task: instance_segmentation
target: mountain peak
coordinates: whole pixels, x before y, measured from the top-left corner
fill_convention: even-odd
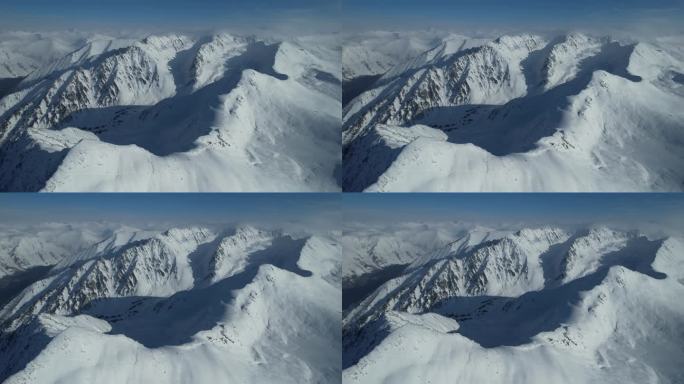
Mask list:
[[[566,231],[554,226],[543,226],[539,227],[525,228],[515,232],[514,236],[534,241],[544,240],[548,240],[555,241],[564,235],[567,235]]]
[[[184,35],[169,33],[171,34],[151,35],[141,40],[139,45],[148,46],[158,50],[170,50],[178,52],[189,47],[193,43],[192,39]]]
[[[174,239],[175,241],[182,242],[193,241],[199,243],[203,242],[214,234],[210,229],[203,227],[196,227],[193,226],[189,227],[181,227],[173,228],[169,229],[162,234],[163,237]]]
[[[497,38],[492,42],[492,46],[502,46],[512,50],[518,50],[523,49],[529,52],[541,48],[546,42],[546,40],[540,36],[526,33],[515,35],[504,35]]]
[[[204,233],[210,231],[206,227],[198,226],[181,226],[179,227],[172,227],[163,232],[165,235],[174,237],[187,235],[190,234]]]
[[[247,238],[252,237],[266,235],[271,231],[264,230],[252,225],[248,224],[240,224],[235,229],[235,235]]]

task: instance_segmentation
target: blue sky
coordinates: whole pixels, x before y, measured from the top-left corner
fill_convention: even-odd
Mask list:
[[[332,18],[339,18],[341,0],[151,0],[0,0],[0,24],[6,27],[19,26],[42,28],[114,28],[121,27],[139,28],[190,29],[215,28],[235,26],[255,27],[286,23],[305,28],[312,25],[321,26],[328,24]]]
[[[103,221],[121,222],[125,224],[180,223],[200,224],[245,222],[256,223],[291,223],[323,225],[331,225],[339,220],[339,195],[329,194],[197,194],[190,193],[140,194],[117,193],[113,194],[23,194],[1,193],[0,198],[0,222],[7,223],[62,222]]]
[[[681,31],[680,23],[684,16],[684,0],[576,0],[570,1],[540,0],[277,0],[25,0],[0,0],[0,28],[48,29],[87,28],[108,30],[121,28],[175,30],[187,29],[202,30],[227,27],[257,29],[281,28],[285,25],[294,30],[322,29],[338,30],[341,21],[347,30],[368,29],[424,29],[432,27],[471,30],[541,29],[554,30],[597,28],[604,29]]]
[[[347,222],[372,222],[389,223],[417,221],[423,222],[438,221],[453,221],[480,222],[484,224],[509,224],[516,223],[572,225],[597,224],[633,224],[637,228],[648,225],[660,225],[684,228],[684,195],[680,194],[556,194],[499,194],[478,193],[470,194],[345,194],[342,199],[343,214]]]
[[[187,224],[248,223],[281,225],[285,223],[325,230],[342,228],[342,223],[380,223],[461,221],[488,224],[598,224],[618,224],[640,228],[646,226],[666,226],[684,231],[684,195],[680,194],[457,194],[318,194],[153,194],[22,194],[0,193],[0,223],[14,223],[108,221],[134,225],[139,224]]]
[[[527,29],[570,29],[586,27],[607,28],[644,28],[644,22],[654,28],[673,27],[681,23],[684,13],[684,0],[566,0],[562,1],[550,0],[389,0],[345,0],[343,4],[344,22],[364,26],[368,25],[389,28],[400,26],[415,28],[434,26],[438,27],[501,28],[509,27]]]

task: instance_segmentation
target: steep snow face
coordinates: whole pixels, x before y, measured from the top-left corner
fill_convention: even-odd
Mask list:
[[[364,383],[387,382],[407,383],[446,380],[500,382],[595,382],[650,381],[676,384],[683,378],[679,363],[684,356],[682,324],[684,307],[677,298],[684,293],[680,271],[684,241],[679,238],[651,239],[634,232],[622,232],[603,227],[572,232],[551,228],[525,229],[462,251],[446,252],[407,269],[404,275],[387,282],[345,315],[344,323],[343,381]]]
[[[77,313],[92,300],[108,297],[133,296],[169,296],[179,291],[191,288],[194,283],[193,275],[188,255],[201,244],[213,240],[214,235],[205,229],[173,229],[162,234],[143,241],[130,243],[119,251],[83,261],[77,260],[66,269],[50,278],[50,284],[38,295],[29,295],[16,298],[2,310],[2,316],[7,321],[4,328],[11,331],[15,329],[37,313],[43,312],[61,314]],[[43,281],[38,281],[37,286],[44,285]]]
[[[434,259],[440,259],[454,252],[463,252],[488,239],[492,240],[504,236],[509,232],[457,222],[448,222],[439,224],[403,223],[390,226],[391,230],[385,225],[378,226],[361,223],[349,223],[341,237],[344,258],[343,279],[343,311],[351,310],[358,303],[386,282],[425,264]]]
[[[221,279],[235,274],[244,271],[250,261],[249,256],[256,251],[262,250],[268,247],[272,240],[273,234],[269,232],[259,230],[252,227],[239,227],[233,235],[225,237],[221,240],[215,253],[210,257],[206,277],[211,282],[215,282]]]
[[[114,229],[102,240],[92,245],[88,246],[77,252],[72,252],[64,254],[53,267],[54,270],[57,270],[69,267],[83,261],[100,257],[106,254],[115,252],[121,249],[125,246],[131,243],[145,240],[159,234],[159,231],[149,230],[143,230],[124,225]]]
[[[412,313],[421,313],[441,304],[444,300],[454,296],[519,296],[526,292],[544,288],[545,279],[541,258],[542,254],[554,245],[566,241],[570,235],[561,230],[553,228],[544,228],[535,230],[526,229],[497,239],[468,246],[467,238],[454,242],[413,264],[407,270],[407,274],[388,284],[393,285],[402,280],[401,285],[393,287],[391,297],[376,296],[368,307],[374,307],[379,298],[387,302],[381,307],[395,309]],[[359,307],[362,312],[366,305],[365,301]]]
[[[431,54],[425,55],[433,58],[417,64],[410,64],[400,73],[392,73],[387,80],[395,79],[375,98],[375,102],[368,103],[362,106],[354,106],[354,102],[345,109],[345,144],[357,137],[359,132],[373,123],[400,124],[412,121],[418,114],[439,106],[488,103],[493,104],[502,104],[525,93],[526,89],[525,79],[520,62],[532,52],[543,47],[544,41],[541,37],[524,35],[517,37],[503,37],[480,47],[455,53],[447,56]]]
[[[334,237],[324,236],[294,238],[279,232],[263,231],[249,226],[218,232],[202,228],[178,228],[117,247],[100,247],[103,253],[86,258],[75,258],[69,266],[54,269],[46,278],[30,285],[0,312],[2,328],[0,335],[0,377],[10,383],[34,382],[45,383],[57,381],[82,382],[160,381],[167,382],[272,382],[301,383],[340,382],[340,249]],[[112,371],[103,370],[102,365],[112,367]]]
[[[32,73],[19,84],[12,93],[0,99],[0,190],[86,191],[338,191],[336,171],[340,166],[340,95],[339,42],[329,37],[295,39],[285,42],[269,42],[224,34],[198,39],[173,34],[149,37],[139,41],[92,41],[80,49]]]
[[[191,85],[194,91],[221,78],[225,72],[228,59],[238,56],[245,52],[248,40],[230,35],[222,34],[213,37],[208,41],[200,46],[191,62],[190,75],[186,84],[180,83],[186,86]]]
[[[652,43],[625,44],[609,39],[573,34],[550,40],[530,35],[506,36],[483,45],[444,56],[426,53],[424,60],[396,69],[378,81],[374,88],[358,96],[345,107],[343,120],[344,170],[343,189],[354,191],[680,191],[684,161],[682,150],[684,117],[675,106],[682,103],[681,83],[673,79],[684,70],[682,55],[668,44]]]

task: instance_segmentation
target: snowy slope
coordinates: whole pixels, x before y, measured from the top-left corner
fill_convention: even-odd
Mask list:
[[[339,44],[334,37],[304,37],[286,41],[268,41],[224,34],[201,38],[170,34],[131,42],[123,40],[93,41],[64,57],[34,71],[18,85],[13,93],[0,99],[0,190],[92,191],[338,191],[336,174],[341,162],[339,151],[340,93]]]
[[[635,232],[626,232],[600,227],[571,231],[550,227],[523,230],[465,249],[461,248],[439,254],[415,264],[399,277],[387,282],[345,315],[343,335],[344,342],[343,381],[350,383],[486,382],[491,383],[538,383],[643,382],[678,383],[684,378],[681,370],[684,309],[678,298],[684,291],[682,270],[684,239],[674,237],[653,239]]]
[[[245,227],[216,231],[198,227],[172,229],[142,240],[133,240],[124,245],[86,257],[75,257],[23,291],[0,312],[2,331],[0,338],[0,373],[7,383],[98,382],[161,382],[165,383],[198,382],[328,383],[340,381],[340,268],[339,247],[334,238],[324,235],[294,238],[283,233]]]
[[[447,55],[424,54],[425,59],[398,66],[376,83],[374,88],[363,93],[346,105],[343,118],[344,172],[343,188],[353,191],[681,191],[684,163],[682,152],[684,117],[676,106],[682,104],[683,90],[684,56],[670,41],[642,43],[622,42],[603,37],[571,34],[552,39],[531,35],[504,36],[486,44]]]

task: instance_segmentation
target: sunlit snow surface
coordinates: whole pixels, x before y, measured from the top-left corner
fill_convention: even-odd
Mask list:
[[[527,34],[514,35],[488,40],[449,35],[439,40],[419,40],[422,35],[394,36],[397,41],[383,46],[385,50],[397,49],[394,56],[376,47],[383,34],[369,34],[364,50],[363,38],[356,36],[344,59],[345,75],[356,76],[371,74],[382,75],[345,106],[343,116],[344,189],[351,191],[681,191],[684,186],[684,124],[682,76],[684,72],[684,52],[681,48],[681,37],[629,41],[574,33],[551,38]],[[419,53],[404,46],[416,47],[416,41],[434,45]],[[372,58],[381,53],[391,56],[392,60]],[[373,67],[370,63],[387,63]]]
[[[140,231],[126,227],[117,229],[100,239],[84,233],[82,244],[90,244],[79,251],[63,252],[49,272],[31,283],[0,310],[0,380],[9,383],[116,383],[133,382],[178,383],[340,383],[341,262],[340,250],[334,235],[304,236],[246,226],[225,229],[177,228],[162,232]],[[24,257],[14,252],[28,264],[40,264],[39,260]],[[40,242],[48,242],[46,236],[36,236]]]
[[[578,230],[567,230],[551,227],[529,228],[504,233],[478,228],[471,233],[455,234],[451,242],[436,250],[417,253],[399,276],[387,280],[358,303],[345,310],[343,324],[343,383],[350,383],[634,383],[680,383],[684,378],[681,362],[684,358],[684,305],[680,299],[684,292],[684,240],[680,237],[658,237],[597,226]],[[378,234],[369,233],[366,241],[374,241]],[[358,258],[355,254],[348,255],[344,246],[344,257]],[[363,231],[357,231],[355,236],[363,239]]]
[[[98,36],[90,38],[72,52],[27,71],[25,78],[0,100],[0,190],[25,191],[337,191],[341,165],[340,123],[341,91],[340,44],[334,36],[298,37],[285,41],[238,36],[223,33],[199,38],[176,34],[152,36],[140,40],[114,39]],[[16,44],[7,48],[21,50]]]

